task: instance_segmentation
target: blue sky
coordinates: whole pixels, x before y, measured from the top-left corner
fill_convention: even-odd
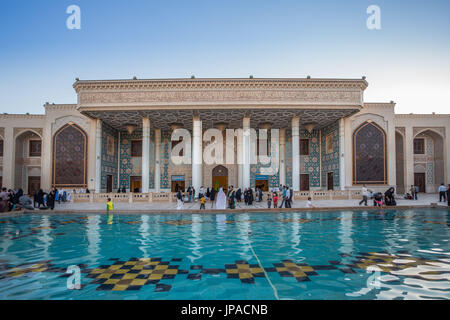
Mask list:
[[[112,0],[53,0],[1,0],[0,15],[0,112],[17,113],[44,113],[43,103],[76,103],[76,96],[72,86],[75,78],[88,79],[158,78],[185,77],[247,77],[251,74],[257,77],[329,77],[358,78],[365,75],[370,83],[365,95],[365,101],[376,102],[393,100],[397,102],[396,113],[450,113],[450,0],[415,1],[389,0],[304,1],[298,0],[192,0],[178,1],[130,0],[126,1]],[[81,8],[81,30],[66,29],[66,8],[74,3]],[[366,26],[367,7],[374,4],[381,8],[381,30],[368,30]]]

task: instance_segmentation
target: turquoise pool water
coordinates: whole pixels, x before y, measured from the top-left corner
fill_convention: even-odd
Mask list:
[[[0,299],[450,299],[450,251],[449,210],[432,210],[418,209],[402,211],[355,211],[300,213],[209,214],[115,215],[110,225],[106,215],[45,215],[24,215],[12,217],[0,217]],[[80,289],[70,290],[67,286],[75,283],[76,270],[80,271]],[[68,267],[76,265],[75,273],[66,273]]]

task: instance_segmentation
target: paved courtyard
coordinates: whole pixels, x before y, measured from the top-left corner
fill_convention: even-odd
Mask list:
[[[118,211],[149,210],[153,211],[158,210],[172,210],[176,211],[177,202],[161,202],[139,203],[129,203],[119,202],[115,204],[115,210]],[[439,203],[439,198],[437,194],[424,194],[419,196],[419,200],[397,200],[398,206],[426,206],[436,202],[439,206],[447,207],[447,202],[443,202]],[[106,203],[56,203],[55,207],[55,211],[62,210],[72,210],[76,211],[85,210],[105,210],[106,206]],[[359,207],[359,200],[319,200],[313,201],[313,205],[318,208],[335,207]],[[243,202],[240,203],[236,202],[236,209],[267,209],[267,202],[253,202],[254,205],[248,206]],[[193,203],[185,203],[183,207],[184,210],[198,210],[200,206],[199,202]],[[292,208],[306,208],[306,201],[297,200],[292,203]],[[206,202],[206,209],[208,210],[215,209],[215,205],[210,202]],[[368,204],[372,206],[373,202],[369,200]]]

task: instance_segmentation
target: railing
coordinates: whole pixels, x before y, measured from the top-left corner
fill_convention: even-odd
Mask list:
[[[90,202],[90,195],[92,194],[75,193],[76,194],[72,194],[71,199],[74,202]]]
[[[307,200],[309,196],[313,200],[345,200],[358,199],[362,198],[360,190],[330,190],[326,191],[318,190],[312,191],[294,191],[294,200]]]
[[[72,202],[106,202],[108,198],[111,198],[113,202],[127,202],[131,203],[158,202],[176,202],[176,193],[168,192],[152,192],[148,193],[78,193],[72,194]],[[328,191],[316,190],[310,191],[294,191],[293,200],[307,200],[309,197],[313,200],[343,200],[358,199],[362,198],[360,190],[330,190]],[[269,192],[263,192],[263,201],[267,201],[267,196]],[[255,199],[256,201],[256,195],[254,192]]]
[[[160,202],[165,201],[170,202],[168,201],[173,201],[173,195],[172,193],[168,193],[161,192],[157,193],[152,193],[152,201],[155,202]]]

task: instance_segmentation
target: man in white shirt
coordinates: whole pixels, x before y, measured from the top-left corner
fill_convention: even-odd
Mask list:
[[[307,209],[308,208],[314,208],[314,206],[312,204],[311,196],[310,198],[309,196],[306,204]]]
[[[363,198],[359,203],[360,206],[363,203],[365,203],[365,206],[369,205],[367,204],[368,196],[368,188],[367,190],[365,183],[362,188],[362,194]]]
[[[447,188],[445,187],[444,183],[441,183],[441,184],[438,189],[439,197],[439,202],[440,202],[444,201],[445,203],[446,197],[446,192]]]
[[[286,208],[291,208],[291,203],[290,198],[291,200],[291,194],[292,192],[290,188],[288,187],[286,187],[285,205]]]

